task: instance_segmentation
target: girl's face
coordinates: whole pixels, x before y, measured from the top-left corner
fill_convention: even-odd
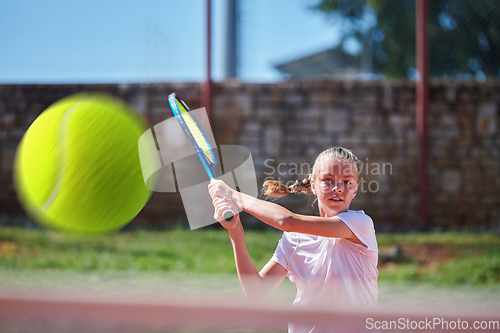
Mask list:
[[[311,187],[313,192],[317,197],[321,216],[328,217],[336,216],[337,214],[348,211],[351,202],[357,193],[358,185],[358,175],[355,162],[346,162],[336,159],[326,159],[320,163],[317,173],[311,182]]]

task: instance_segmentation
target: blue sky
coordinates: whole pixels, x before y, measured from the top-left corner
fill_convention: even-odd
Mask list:
[[[79,1],[57,0],[20,0],[16,1],[3,1],[0,8],[0,83],[69,83],[202,81],[205,73],[205,0],[93,0]],[[250,82],[274,82],[282,78],[273,65],[329,48],[340,43],[335,23],[321,13],[308,9],[317,0],[240,0],[241,16],[239,71],[240,80]],[[213,43],[212,48],[212,71],[214,80],[221,80],[222,57],[221,36],[222,29],[222,0],[212,0]]]

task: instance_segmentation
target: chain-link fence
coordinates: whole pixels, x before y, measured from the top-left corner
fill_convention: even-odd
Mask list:
[[[470,0],[443,0],[439,1],[430,1],[430,62],[431,74],[438,77],[467,78],[475,78],[480,81],[487,78],[500,77],[500,2],[493,0],[474,1]]]
[[[2,1],[0,5],[0,83],[76,83],[186,81],[199,81],[203,79],[204,71],[204,1],[192,0],[186,2],[147,0],[139,2],[110,0],[100,1],[68,2],[51,0],[42,2],[30,0],[21,1]]]
[[[432,77],[483,80],[500,76],[500,2],[493,0],[431,0],[429,4],[429,16],[428,33],[430,52],[430,73]],[[340,0],[323,0],[318,2],[317,9],[344,21],[352,28],[342,30],[344,42],[354,39],[363,45],[362,58],[362,71],[381,74],[387,78],[415,78],[416,8],[415,0],[360,0],[356,1]]]
[[[41,3],[33,0],[5,1],[0,5],[0,83],[117,82],[146,82],[203,81],[205,73],[205,16],[206,4],[204,0],[169,1],[149,0],[139,3],[111,0],[102,2],[62,3],[53,0]],[[238,13],[237,50],[239,79],[255,82],[276,81],[285,78],[367,78],[403,78],[414,79],[416,75],[415,64],[415,0],[278,0],[271,2],[263,0],[237,0]],[[429,4],[429,19],[430,73],[432,77],[483,80],[500,76],[500,0],[431,0]],[[223,55],[224,0],[212,0],[213,52],[212,71],[216,80],[222,79]]]

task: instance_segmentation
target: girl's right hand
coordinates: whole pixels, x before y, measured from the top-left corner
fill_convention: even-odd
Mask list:
[[[226,197],[214,197],[212,200],[215,210],[214,217],[223,227],[229,231],[232,231],[237,225],[241,223],[239,218],[239,214],[237,214],[238,210],[232,201],[232,200]],[[235,213],[234,217],[230,221],[226,221],[223,216],[224,212],[231,209]]]

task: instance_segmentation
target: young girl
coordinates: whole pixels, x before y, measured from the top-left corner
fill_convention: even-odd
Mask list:
[[[315,161],[311,175],[302,181],[298,181],[288,188],[279,182],[269,181],[263,185],[267,196],[280,197],[289,193],[306,192],[312,191],[317,199],[320,216],[309,216],[296,214],[275,203],[257,199],[234,190],[221,181],[217,181],[208,186],[215,209],[215,218],[228,230],[233,247],[237,271],[242,287],[249,300],[263,300],[279,285],[286,275],[297,285],[297,294],[293,305],[337,308],[341,307],[370,308],[377,307],[378,288],[377,283],[377,272],[378,251],[373,222],[363,211],[349,211],[349,205],[358,192],[358,183],[361,163],[350,150],[339,147],[333,147],[322,152]],[[243,228],[238,215],[231,221],[225,221],[220,214],[229,208],[236,212],[238,208],[253,215],[265,223],[284,232],[274,254],[269,262],[258,272],[250,258],[246,247]],[[317,328],[310,330],[299,329],[291,324],[289,332],[315,332],[324,331]]]

